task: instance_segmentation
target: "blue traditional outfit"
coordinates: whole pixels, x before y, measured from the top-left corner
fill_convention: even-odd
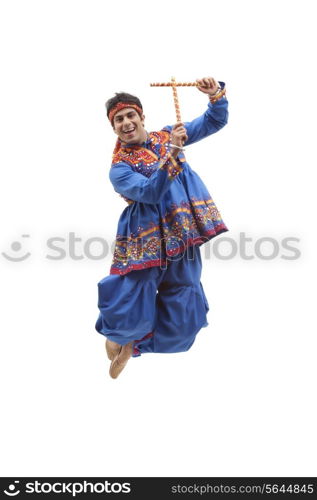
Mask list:
[[[96,325],[96,330],[121,346],[133,341],[133,357],[148,352],[168,353],[186,351],[191,347],[199,330],[208,325],[206,317],[209,307],[200,279],[202,266],[199,246],[221,233],[228,230],[207,189],[198,175],[191,169],[182,152],[174,160],[169,151],[172,126],[166,126],[161,131],[148,133],[144,144],[124,144],[118,139],[114,152],[110,175],[110,179],[115,189],[128,203],[119,220],[114,255],[109,275],[98,283],[99,300],[98,305],[100,312]],[[198,141],[218,131],[228,122],[228,101],[224,96],[213,104],[209,102],[207,111],[201,116],[184,124],[188,137],[185,146]],[[223,89],[224,83],[220,82]]]

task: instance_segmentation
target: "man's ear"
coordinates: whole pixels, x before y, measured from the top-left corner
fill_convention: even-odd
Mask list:
[[[145,115],[143,114],[142,113],[141,118],[142,125],[144,125],[145,119]]]

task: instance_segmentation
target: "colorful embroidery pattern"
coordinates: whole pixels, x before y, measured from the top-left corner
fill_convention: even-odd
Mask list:
[[[180,164],[179,165],[175,159],[169,154],[171,153],[166,153],[166,155],[162,158],[158,167],[159,169],[163,169],[167,171],[168,173],[168,178],[169,180],[173,180],[183,169]]]
[[[112,165],[122,162],[128,163],[137,171],[148,177],[152,174],[156,167],[152,168],[156,163],[168,153],[169,149],[170,134],[166,131],[161,131],[159,132],[153,132],[149,133],[149,145],[151,149],[141,146],[123,146],[119,139],[117,142],[113,154]]]
[[[183,169],[180,164],[186,161],[183,154],[178,155],[179,163],[169,154],[170,133],[163,130],[159,132],[149,132],[149,143],[150,149],[140,146],[122,146],[120,140],[117,141],[113,154],[112,162],[112,166],[122,162],[128,163],[132,168],[135,171],[142,174],[147,177],[150,177],[158,168],[167,170],[169,180],[173,180]],[[120,195],[128,204],[132,204],[134,201]]]
[[[150,222],[147,227],[138,227],[138,231],[134,234],[129,236],[117,235],[116,244],[110,274],[126,274],[132,270],[143,269],[150,267],[166,265],[167,259],[180,254],[188,247],[194,245],[201,245],[217,235],[228,230],[223,221],[212,199],[206,200],[197,200],[192,198],[190,202],[184,201],[178,206],[173,206],[171,211],[162,218],[159,225]]]

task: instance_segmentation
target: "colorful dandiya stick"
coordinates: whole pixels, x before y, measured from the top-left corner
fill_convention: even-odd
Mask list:
[[[179,86],[186,87],[184,86],[189,87],[195,86],[196,88],[199,84],[196,82],[176,82],[175,77],[171,77],[171,82],[161,83],[150,83],[150,86],[155,87],[172,87],[173,92],[173,96],[177,122],[182,122],[181,118],[180,109],[177,91],[176,87],[181,87]]]
[[[175,77],[172,77],[171,80],[172,84],[173,96],[177,122],[181,122],[182,121],[181,118],[180,109],[177,91],[176,86],[176,82]]]
[[[150,86],[155,87],[160,87],[179,86],[185,86],[189,87],[194,86],[198,86],[200,85],[196,82],[175,82],[174,84],[172,80],[171,82],[161,83],[150,83]]]

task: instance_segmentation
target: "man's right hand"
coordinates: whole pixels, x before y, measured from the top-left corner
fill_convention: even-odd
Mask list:
[[[176,158],[179,152],[179,149],[175,148],[173,148],[173,144],[176,146],[182,147],[188,138],[185,127],[184,127],[183,123],[179,122],[174,125],[172,129],[170,138],[171,148],[171,154]]]

